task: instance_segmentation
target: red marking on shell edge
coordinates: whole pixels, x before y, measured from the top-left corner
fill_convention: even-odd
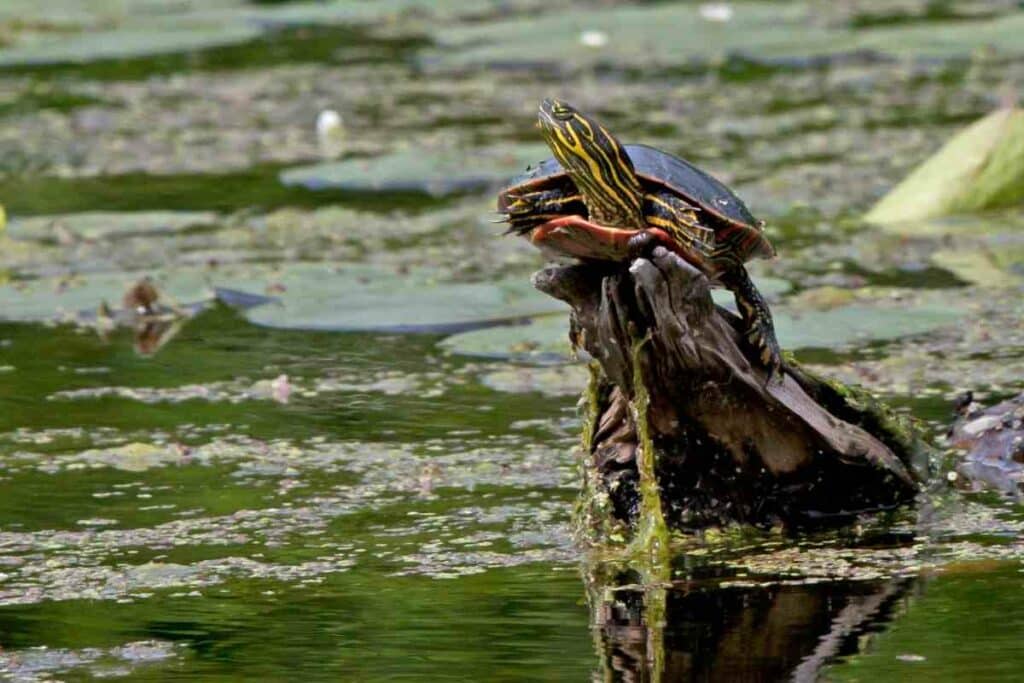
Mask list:
[[[579,215],[558,217],[537,226],[529,233],[531,243],[549,248],[566,255],[578,258],[615,261],[627,260],[632,256],[629,244],[630,239],[644,231],[652,235],[660,244],[701,270],[706,270],[707,265],[704,260],[681,245],[662,229],[651,227],[644,230],[615,228],[592,223]]]

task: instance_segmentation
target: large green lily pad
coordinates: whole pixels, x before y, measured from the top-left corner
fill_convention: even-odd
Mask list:
[[[665,4],[609,7],[583,13],[570,11],[484,24],[455,25],[436,34],[441,47],[425,56],[424,64],[445,68],[510,64],[541,64],[576,70],[600,64],[641,67],[674,66],[713,61],[731,54],[741,54],[754,59],[791,64],[793,58],[836,55],[858,50],[872,50],[893,56],[963,57],[983,46],[1018,54],[1024,51],[1020,36],[1024,30],[1024,15],[1017,13],[972,22],[968,31],[962,22],[911,24],[853,30],[827,22],[806,3],[730,3],[733,11],[730,21],[719,22],[706,20],[697,4]]]
[[[482,148],[474,149],[416,147],[403,149],[383,156],[367,159],[353,159],[291,169],[282,173],[281,180],[288,185],[298,185],[311,189],[338,189],[350,191],[389,191],[425,193],[436,196],[482,190],[501,183],[522,171],[529,165],[549,157],[550,153],[545,145],[522,145],[497,144]]]
[[[258,26],[237,23],[215,26],[168,27],[144,25],[113,30],[71,34],[41,34],[0,51],[0,66],[61,63],[65,62],[80,63],[105,59],[138,57],[203,49],[239,43],[255,39],[262,33]]]
[[[245,315],[256,324],[282,328],[320,330],[374,330],[399,332],[454,331],[546,313],[565,312],[565,305],[534,290],[523,276],[491,282],[445,282],[436,280],[432,268],[399,269],[365,264],[302,263],[273,266],[260,264],[201,268],[177,268],[169,272],[82,274],[0,284],[0,320],[80,319],[80,313],[92,311],[105,301],[116,307],[128,287],[146,275],[152,276],[164,296],[181,304],[211,301],[219,288],[231,290],[231,300],[247,300]]]
[[[536,292],[525,277],[515,277],[492,282],[441,282],[434,279],[433,271],[428,268],[391,271],[370,265],[354,264],[335,266],[324,264],[300,264],[288,266],[255,280],[237,279],[230,286],[235,289],[257,293],[269,292],[280,299],[280,304],[258,307],[247,311],[247,317],[256,324],[294,329],[339,330],[375,330],[400,332],[451,331],[476,327],[505,320],[552,312],[565,312],[565,305]],[[229,282],[219,275],[218,282]]]
[[[907,307],[888,304],[852,304],[829,310],[820,310],[797,313],[786,310],[776,312],[774,317],[777,334],[781,345],[789,349],[814,348],[837,348],[865,342],[891,340],[923,333],[954,324],[962,319],[962,313],[947,306],[930,305]]]
[[[546,361],[555,360],[568,360],[572,355],[568,339],[568,318],[562,314],[537,317],[519,324],[498,326],[456,334],[440,342],[442,347],[456,353],[476,356]],[[783,279],[767,278],[757,278],[758,289],[768,298],[773,298],[789,290],[791,285]],[[725,290],[714,290],[712,294],[717,304],[736,309],[732,293]]]
[[[151,272],[88,273],[10,282],[0,284],[0,320],[35,321],[77,319],[81,311],[95,311],[103,301],[117,308],[128,288],[145,276],[152,276],[165,298],[181,303],[211,300],[214,292],[201,269],[180,268],[168,273]]]
[[[1017,108],[1003,108],[988,115],[957,134],[939,151],[919,166],[902,182],[878,202],[865,217],[868,222],[892,225],[888,229],[913,233],[931,231],[927,223],[916,229],[911,222],[952,214],[974,212],[1024,203],[1024,110]]]
[[[362,25],[385,22],[428,23],[449,21],[466,16],[480,16],[507,8],[508,4],[497,0],[461,0],[454,2],[435,3],[424,0],[388,0],[369,2],[357,0],[316,1],[261,5],[242,0],[182,0],[171,3],[160,0],[55,0],[44,2],[5,0],[0,10],[0,33],[10,44],[0,47],[0,66],[73,62],[82,63],[105,59],[141,57],[231,45],[253,40],[274,29],[289,26],[330,25]],[[537,1],[519,0],[520,7],[537,6]]]

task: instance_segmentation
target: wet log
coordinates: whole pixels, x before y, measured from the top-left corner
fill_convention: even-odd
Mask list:
[[[636,527],[657,516],[670,528],[697,528],[736,522],[760,525],[804,526],[847,519],[862,512],[889,509],[913,499],[921,481],[912,464],[920,445],[903,423],[856,391],[813,377],[790,361],[781,378],[771,380],[743,339],[738,316],[712,303],[709,279],[676,255],[660,247],[648,257],[625,264],[581,263],[547,268],[533,275],[536,288],[570,304],[572,342],[593,357],[588,418],[584,433],[588,503],[584,508],[592,527],[609,517]]]

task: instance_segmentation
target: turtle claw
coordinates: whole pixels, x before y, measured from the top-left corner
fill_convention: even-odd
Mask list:
[[[785,367],[780,347],[776,338],[771,312],[763,297],[750,279],[745,269],[740,266],[728,274],[723,283],[733,291],[737,305],[743,319],[745,330],[744,339],[755,352],[762,366],[767,369],[766,386],[774,381],[783,382]]]

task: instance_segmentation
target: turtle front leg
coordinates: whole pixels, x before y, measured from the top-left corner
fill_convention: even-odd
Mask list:
[[[586,207],[578,194],[567,194],[559,190],[551,190],[522,193],[505,192],[499,196],[498,210],[506,216],[505,220],[509,225],[508,233],[523,235],[529,234],[532,230],[554,219],[568,215],[585,215]]]
[[[508,191],[499,195],[498,206],[499,212],[511,215],[540,214],[563,215],[586,215],[586,207],[580,195],[575,192],[566,192],[559,189],[528,192],[520,192]]]
[[[772,316],[767,303],[750,278],[745,268],[741,265],[737,265],[719,277],[720,281],[733,292],[736,302],[744,323],[746,339],[758,354],[759,360],[769,371],[768,382],[777,377],[781,381],[784,365],[780,348],[776,336]]]

